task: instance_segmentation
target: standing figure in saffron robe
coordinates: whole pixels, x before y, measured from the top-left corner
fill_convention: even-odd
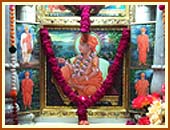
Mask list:
[[[32,80],[31,78],[30,80],[30,74],[27,70],[25,73],[25,79],[23,79],[21,83],[21,87],[23,98],[24,109],[26,110],[28,106],[29,109],[31,109],[32,100],[33,88],[34,84]]]
[[[102,82],[102,74],[99,68],[99,60],[96,54],[96,46],[98,43],[97,38],[89,34],[82,34],[81,38],[80,39],[79,49],[81,54],[76,56],[73,62],[74,63],[66,63],[66,65],[65,66],[61,68],[62,73],[66,81],[68,81],[68,83],[76,92],[77,90],[78,95],[85,96],[89,96],[93,95],[100,86],[101,86]]]
[[[148,80],[145,79],[145,73],[141,73],[140,75],[141,79],[136,82],[135,87],[137,96],[146,96],[148,94],[148,90],[149,84]]]
[[[147,54],[149,51],[149,39],[147,34],[145,34],[146,30],[145,28],[141,28],[141,33],[142,34],[138,35],[137,40],[137,47],[138,55],[139,65],[146,65],[147,55]]]
[[[32,36],[29,32],[29,30],[28,26],[25,26],[25,31],[23,34],[22,32],[20,44],[21,48],[22,54],[23,63],[29,63],[31,58],[31,55],[33,54],[31,54],[33,50],[33,41]]]

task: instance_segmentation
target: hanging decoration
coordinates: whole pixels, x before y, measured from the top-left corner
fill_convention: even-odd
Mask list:
[[[83,33],[89,33],[90,31],[90,10],[91,10],[90,6],[86,5],[81,5],[80,7],[81,13],[82,11],[81,16],[80,27],[80,31]]]
[[[14,5],[10,5],[10,39],[11,47],[9,49],[10,53],[15,53],[16,52],[15,41],[15,25],[14,27],[15,23],[15,6]]]
[[[9,94],[10,96],[13,100],[13,121],[14,125],[17,125],[18,124],[17,111],[17,103],[16,105],[17,95],[16,80],[16,65],[15,67],[16,61],[16,56],[15,51],[16,53],[15,36],[15,5],[11,5],[9,6],[10,12],[10,46],[9,50],[11,54],[11,69],[10,69],[12,77],[11,75],[11,89]]]
[[[71,88],[65,80],[60,69],[56,58],[55,57],[54,52],[52,48],[52,44],[48,31],[49,30],[45,28],[41,28],[40,31],[40,37],[42,45],[44,49],[44,51],[47,57],[48,63],[50,65],[52,73],[58,84],[61,88],[66,96],[73,102],[77,105],[77,112],[79,123],[79,124],[88,125],[87,109],[101,99],[105,94],[106,90],[112,86],[115,81],[116,78],[115,78],[121,67],[122,62],[124,53],[126,50],[128,46],[130,35],[129,29],[125,28],[123,29],[122,36],[120,40],[116,55],[115,56],[113,64],[112,64],[107,77],[106,79],[101,86],[96,92],[95,94],[90,97],[85,97],[77,95]],[[81,23],[80,30],[83,34],[89,33],[90,31],[90,18],[89,20],[90,14],[90,6],[79,6],[82,11],[81,16],[82,19],[80,23]]]

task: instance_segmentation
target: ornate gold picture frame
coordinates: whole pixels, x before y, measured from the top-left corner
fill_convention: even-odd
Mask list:
[[[50,12],[50,9],[47,7],[52,5],[37,5],[37,21],[44,25],[48,25],[63,26],[78,26],[80,25],[79,20],[80,22],[80,17],[76,15],[73,15],[71,16],[67,14],[68,12],[73,13],[69,10],[70,11],[66,10],[66,13],[62,15],[56,15],[54,14],[58,12]],[[130,19],[129,21],[130,14],[131,16],[130,9],[131,7],[128,5],[119,5],[119,6],[123,6],[123,9],[116,9],[118,8],[112,9],[105,9],[103,12],[111,14],[116,14],[112,16],[107,15],[105,16],[91,16],[91,18],[90,18],[92,22],[91,25],[94,26],[114,26],[125,25],[129,25]],[[116,6],[118,5],[98,5],[101,6]],[[51,8],[53,9],[52,6]],[[62,13],[61,11],[60,13]],[[117,14],[119,15],[116,15]]]
[[[125,117],[128,109],[129,99],[128,84],[128,64],[129,66],[128,59],[128,52],[124,55],[123,66],[122,64],[121,75],[121,82],[122,86],[121,99],[117,96],[113,95],[106,95],[99,101],[106,101],[111,103],[111,105],[101,105],[103,106],[97,105],[93,106],[88,109],[88,115],[92,117],[119,117],[117,118]],[[59,92],[60,94],[59,95],[61,99],[64,103],[66,105],[49,105],[49,100],[48,99],[49,94],[47,90],[48,90],[49,84],[48,85],[49,79],[48,80],[49,73],[48,66],[46,60],[47,60],[44,54],[43,50],[42,49],[41,58],[41,78],[40,82],[41,90],[40,94],[41,93],[40,97],[41,101],[41,114],[45,116],[71,117],[76,117],[76,106],[74,105],[69,105],[70,103],[69,99],[63,93],[60,88],[52,77],[50,78],[50,82],[53,84],[54,90]],[[44,6],[37,6],[38,11],[42,13],[38,15],[38,21],[40,21],[42,26],[48,28],[50,35],[50,30],[52,32],[50,36],[53,42],[53,34],[57,33],[56,35],[67,31],[72,32],[74,33],[79,31],[80,22],[80,17],[51,17],[47,16],[47,13],[43,7]],[[103,32],[107,34],[108,33],[112,34],[111,38],[115,37],[114,32],[121,32],[124,27],[129,27],[129,6],[126,6],[126,13],[125,17],[98,17],[92,16],[91,19],[93,21],[91,27],[91,31],[96,33],[97,32]],[[121,103],[117,103],[120,102],[121,100]],[[111,36],[106,36],[109,37]],[[109,41],[112,42],[114,41]]]
[[[48,116],[76,116],[76,106],[74,105],[70,105],[71,102],[69,100],[64,94],[60,87],[57,84],[54,79],[50,74],[51,78],[48,78],[50,73],[48,67],[46,60],[42,51],[41,60],[41,80],[40,84],[41,88],[41,109],[42,114]],[[115,95],[106,95],[99,101],[102,102],[108,102],[112,105],[105,104],[107,105],[102,104],[102,107],[101,105],[97,105],[90,108],[88,112],[90,116],[95,116],[99,117],[108,116],[115,116],[122,117],[126,115],[127,114],[125,114],[128,108],[128,101],[129,103],[128,96],[128,53],[126,53],[124,57],[123,63],[119,78],[121,78],[121,89],[122,91],[119,96]],[[52,95],[49,91],[53,92],[53,91],[57,91],[59,94],[59,96],[64,103],[64,105],[50,105],[51,100],[55,101],[54,97],[49,100],[50,96]],[[121,27],[114,27],[110,28],[106,27],[98,28],[93,28],[92,26],[92,31],[101,30],[102,30],[102,32],[112,32],[117,31],[121,32],[123,26]],[[62,32],[62,30],[69,31],[67,30],[72,31],[78,30],[80,29],[76,27],[64,28],[65,27],[60,28],[49,26],[47,26],[43,25],[49,29],[49,33],[51,32],[50,30],[55,31],[59,31],[58,33]],[[50,90],[49,86],[50,87],[54,87],[52,91]],[[51,38],[53,42],[53,37],[51,37]],[[50,84],[53,84],[53,86],[50,86]],[[114,113],[116,112],[120,113],[118,114]],[[106,109],[108,110],[106,112],[105,108]]]

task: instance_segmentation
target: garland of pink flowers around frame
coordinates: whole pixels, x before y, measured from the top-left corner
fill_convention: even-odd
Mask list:
[[[49,64],[53,75],[57,83],[61,88],[66,96],[73,102],[77,105],[77,113],[79,122],[83,120],[83,121],[87,121],[88,120],[87,115],[87,109],[91,106],[93,105],[103,97],[104,97],[106,90],[112,86],[115,81],[117,73],[118,73],[120,68],[121,68],[121,64],[123,60],[123,57],[124,53],[128,47],[128,45],[130,37],[130,32],[128,28],[124,28],[122,34],[122,36],[120,40],[114,60],[114,61],[109,70],[109,72],[106,79],[103,82],[101,86],[95,93],[95,94],[90,97],[85,97],[77,95],[71,88],[65,80],[63,76],[59,66],[58,67],[58,62],[55,56],[54,52],[52,48],[52,44],[51,39],[49,35],[48,30],[47,28],[41,28],[40,31],[40,37],[42,45],[42,46],[44,49],[45,54],[47,57],[48,64]],[[81,25],[81,27],[86,27],[82,25]],[[80,30],[85,30],[81,28]],[[90,30],[86,29],[88,32]],[[80,33],[85,33],[83,32],[82,32]]]

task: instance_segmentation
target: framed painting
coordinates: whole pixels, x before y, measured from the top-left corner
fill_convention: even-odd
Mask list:
[[[128,11],[127,11],[129,7],[125,5],[105,5],[99,12],[97,15],[97,16],[102,17],[123,17],[121,18],[125,17],[128,17]]]
[[[129,104],[133,103],[131,101],[138,96],[144,95],[146,94],[150,94],[150,85],[152,80],[153,72],[155,72],[151,69],[136,69],[138,70],[132,69],[134,70],[130,70],[130,86],[129,84],[130,88],[129,87],[130,91],[130,98],[129,102],[130,100]],[[143,82],[140,81],[142,80]]]
[[[42,5],[38,6],[37,10],[39,11],[39,9],[43,10],[44,11],[44,15],[47,17],[63,17],[74,16],[74,13],[65,6],[63,5]],[[40,13],[41,13],[41,12],[37,12]]]
[[[80,12],[79,6],[81,5],[37,5],[37,19],[38,23],[40,21],[44,26],[44,24],[48,25],[63,26],[79,26],[80,16],[81,10]],[[128,25],[129,23],[130,13],[130,9],[129,5],[91,5],[91,17],[92,25],[97,26],[99,25],[102,26],[124,25]]]
[[[77,8],[77,5],[42,5],[37,7],[38,11],[41,7],[42,11],[43,9],[45,13],[44,15],[47,17],[64,17],[75,16],[79,14],[80,14],[80,13]],[[128,15],[128,11],[129,7],[126,5],[99,5],[95,7],[95,10],[92,10],[91,13],[93,16],[96,12],[97,15],[95,16],[100,17],[127,17]],[[99,9],[96,9],[97,8]]]
[[[155,25],[154,23],[152,24],[141,24],[131,25],[131,42],[130,51],[131,67],[151,67],[151,66],[153,63],[154,48],[155,40]]]
[[[38,42],[38,37],[39,25],[34,24],[18,23],[16,25],[16,36],[17,52],[17,57],[19,64],[20,62],[21,67],[31,67],[38,66],[39,64],[39,58],[40,46]]]
[[[40,87],[39,83],[40,81],[39,74],[40,74],[38,69],[20,69],[18,72],[19,84],[20,88],[18,92],[17,98],[17,102],[20,108],[21,113],[22,112],[25,112],[30,111],[28,112],[35,111],[39,111],[40,107]]]
[[[45,84],[44,88],[41,93],[42,93],[42,98],[41,105],[43,109],[43,115],[54,115],[71,116],[75,116],[75,113],[73,113],[76,107],[74,103],[70,102],[70,100],[66,97],[61,89],[57,84],[55,80],[52,75],[50,68],[46,61],[49,60],[44,57],[42,53],[42,64],[45,64],[41,71],[44,75],[41,80],[45,81],[40,84],[44,85]],[[105,28],[92,28],[90,35],[91,36],[96,38],[97,42],[95,49],[97,55],[99,59],[99,69],[102,74],[102,82],[106,79],[109,69],[110,65],[113,63],[116,52],[122,33],[123,28]],[[79,56],[81,51],[79,47],[81,38],[81,35],[78,27],[67,28],[61,27],[63,28],[46,26],[48,28],[50,37],[52,41],[52,45],[56,58],[61,59],[73,64],[75,57]],[[128,90],[126,76],[127,78],[127,71],[126,67],[127,57],[125,56],[119,72],[115,80],[116,81],[111,88],[107,91],[105,96],[100,101],[95,104],[89,112],[93,115],[98,116],[102,116],[103,111],[106,107],[115,108],[121,111],[117,116],[123,116],[120,114],[125,113],[127,106]],[[66,65],[64,62],[59,62],[59,65],[62,70]],[[109,109],[112,110],[107,112],[104,114],[108,115],[108,112],[116,113],[113,109]],[[63,108],[62,112],[58,113],[60,109]],[[65,75],[64,71],[61,72]],[[94,111],[97,110],[98,114]],[[66,76],[68,73],[66,71]],[[80,93],[75,90],[75,92]]]

